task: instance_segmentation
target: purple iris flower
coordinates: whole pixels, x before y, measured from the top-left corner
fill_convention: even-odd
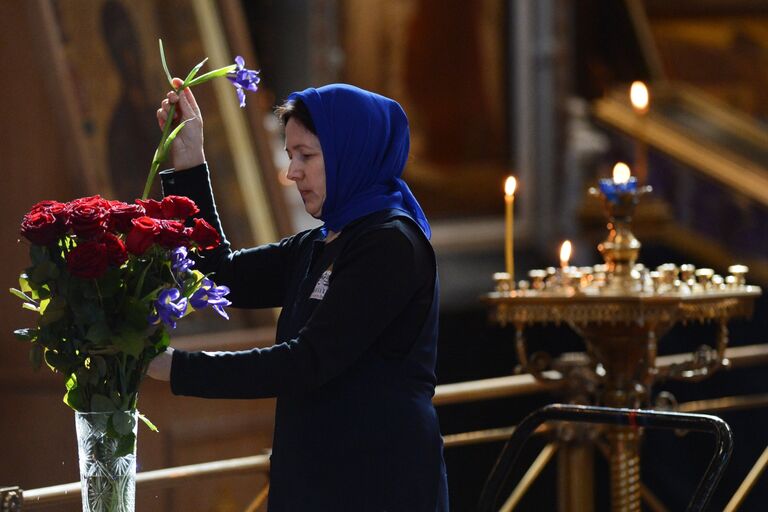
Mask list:
[[[176,328],[176,321],[180,319],[184,314],[187,308],[188,302],[187,298],[181,298],[181,292],[176,288],[167,288],[160,292],[157,299],[154,304],[156,312],[148,317],[149,324],[156,325],[162,322],[171,328]]]
[[[257,84],[260,82],[259,71],[246,69],[243,57],[237,56],[235,59],[236,69],[227,75],[227,78],[232,82],[236,89],[237,94],[240,104],[240,108],[245,107],[246,103],[244,89],[255,93],[258,89]]]
[[[180,246],[172,251],[171,256],[171,267],[174,272],[178,274],[185,274],[189,269],[195,265],[194,261],[188,258],[188,251],[186,247]]]
[[[224,297],[230,292],[229,288],[225,286],[216,286],[214,282],[207,278],[204,278],[200,288],[191,296],[190,303],[194,309],[201,309],[207,306],[211,306],[216,312],[225,318],[230,319],[224,308],[232,303]]]

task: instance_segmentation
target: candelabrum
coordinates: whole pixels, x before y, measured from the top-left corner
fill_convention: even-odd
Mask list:
[[[601,180],[599,189],[593,188],[589,189],[590,195],[602,198],[608,221],[608,229],[609,233],[607,239],[598,245],[598,249],[605,261],[607,281],[605,287],[601,290],[603,294],[614,293],[621,294],[637,290],[639,282],[634,278],[633,273],[641,245],[631,230],[631,224],[635,209],[642,195],[651,192],[651,186],[643,186],[638,189],[633,177],[626,182],[617,184],[612,180]]]
[[[649,408],[653,383],[664,378],[691,380],[702,379],[728,364],[725,353],[728,343],[728,320],[751,315],[754,301],[761,293],[760,288],[746,284],[747,267],[733,264],[724,278],[708,268],[696,268],[692,265],[664,264],[652,270],[637,262],[641,245],[632,232],[632,214],[641,197],[651,191],[650,187],[641,187],[631,178],[618,183],[614,180],[601,180],[600,187],[589,191],[603,201],[608,221],[608,238],[597,246],[605,262],[589,267],[563,267],[530,270],[527,279],[514,285],[506,273],[495,274],[496,290],[483,297],[490,309],[492,321],[513,326],[520,371],[530,373],[540,380],[566,380],[567,401],[616,407]],[[640,428],[612,427],[598,433],[592,432],[582,437],[586,439],[604,435],[608,442],[611,471],[612,510],[640,510]],[[662,370],[655,366],[659,341],[676,323],[707,322],[716,324],[715,342],[698,347],[689,359]],[[586,352],[575,358],[572,354],[555,358],[544,352],[529,353],[524,329],[532,324],[567,324],[585,341]],[[592,509],[588,492],[572,490],[579,498],[576,504],[571,496],[572,509]],[[561,490],[577,487],[560,482]]]

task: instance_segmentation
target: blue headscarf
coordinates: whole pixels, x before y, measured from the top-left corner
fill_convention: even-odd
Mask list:
[[[328,229],[338,232],[349,223],[368,214],[385,209],[400,210],[420,226],[427,238],[431,237],[431,229],[422,209],[407,185],[401,177],[409,153],[409,130],[407,117],[399,104],[392,99],[346,84],[333,84],[317,88],[310,88],[289,95],[288,100],[300,100],[308,107],[322,149],[326,176],[326,198],[322,207],[321,218]]]

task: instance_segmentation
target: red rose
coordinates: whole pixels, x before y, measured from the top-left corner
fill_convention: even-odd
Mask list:
[[[125,244],[116,236],[111,233],[106,233],[100,241],[104,246],[106,252],[108,263],[113,266],[119,267],[128,260],[128,256]]]
[[[160,231],[160,226],[157,221],[147,216],[135,218],[131,220],[132,227],[126,238],[126,247],[129,252],[136,255],[142,255],[155,241],[156,236]]]
[[[167,220],[160,220],[159,223],[160,227],[160,231],[156,239],[157,243],[167,248],[174,249],[180,246],[188,246],[190,242],[188,232],[185,230],[184,225],[181,221]]]
[[[52,200],[44,200],[37,203],[31,208],[30,213],[36,213],[42,211],[47,212],[48,208],[53,205],[58,204],[58,201]]]
[[[44,212],[53,215],[56,219],[56,223],[63,233],[68,229],[69,217],[69,208],[66,204],[53,200],[45,200],[39,202],[32,207],[30,213]]]
[[[144,208],[147,216],[157,219],[163,219],[164,217],[160,202],[152,199],[143,200],[138,198],[135,202]]]
[[[218,232],[207,222],[203,219],[194,219],[194,226],[191,230],[190,237],[195,244],[202,250],[209,250],[218,246],[220,242],[220,238]]]
[[[161,202],[161,209],[165,219],[176,219],[185,220],[189,217],[198,213],[200,210],[192,200],[184,196],[170,195],[164,198]]]
[[[27,213],[22,220],[20,233],[32,243],[45,246],[50,245],[56,241],[63,231],[58,224],[55,216],[47,212],[39,211]]]
[[[109,208],[109,201],[100,197],[98,194],[93,196],[79,198],[74,200],[69,203],[70,209],[76,206],[81,206],[100,207],[105,209]]]
[[[108,263],[107,253],[104,244],[94,241],[85,241],[75,247],[72,251],[67,254],[66,259],[67,268],[72,275],[80,278],[89,279],[101,277],[107,269]]]
[[[145,208],[138,204],[130,204],[119,201],[110,201],[110,229],[115,230],[121,233],[128,233],[132,227],[131,220],[146,215]]]
[[[90,239],[100,238],[106,232],[109,220],[109,211],[102,206],[92,202],[80,202],[82,203],[71,202],[69,208],[70,217],[69,221],[74,233],[79,237]]]

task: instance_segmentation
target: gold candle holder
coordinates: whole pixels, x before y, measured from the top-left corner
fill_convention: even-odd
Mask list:
[[[636,178],[632,177],[628,166],[620,162],[614,168],[612,180],[601,179],[599,188],[590,188],[590,194],[602,198],[608,220],[607,227],[609,231],[607,239],[597,246],[607,266],[607,281],[605,291],[610,292],[624,293],[639,290],[641,283],[632,277],[632,271],[636,263],[641,245],[631,230],[632,217],[641,196],[652,191],[650,186],[638,187]]]

